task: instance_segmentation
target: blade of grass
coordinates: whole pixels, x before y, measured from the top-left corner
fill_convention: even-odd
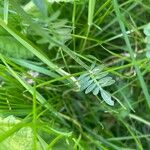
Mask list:
[[[47,147],[46,150],[52,150],[53,146],[64,136],[61,135],[59,135],[52,141],[51,142]]]
[[[45,54],[40,50],[36,47],[29,41],[24,37],[20,35],[12,29],[6,25],[4,21],[0,19],[0,25],[7,31],[16,39],[25,47],[36,56],[40,59],[52,69],[56,71],[58,73],[63,76],[66,75],[70,75],[70,74],[66,72],[62,69],[57,66],[58,65],[53,64]],[[75,83],[77,86],[78,87],[79,87],[78,83],[76,79],[77,78],[71,77],[68,79],[71,83]]]
[[[94,12],[96,0],[89,0],[88,13],[88,23],[89,29],[93,23]]]
[[[150,122],[140,117],[133,114],[129,114],[129,117],[138,121],[145,124],[145,125],[150,126]]]
[[[31,61],[20,59],[11,59],[12,61],[19,65],[28,69],[30,69],[38,72],[51,77],[56,78],[61,77],[59,75],[45,68],[44,68],[41,66],[36,65],[33,61]]]
[[[7,68],[14,78],[16,78],[27,91],[30,91],[28,92],[32,94],[30,95],[34,95],[34,90],[31,85],[30,85],[21,78],[8,64],[6,60],[3,56],[4,55],[0,54],[0,58],[4,64],[5,64]],[[44,106],[47,108],[56,115],[58,115],[56,111],[52,108],[53,107],[49,105],[46,100],[40,93],[36,92],[36,97],[39,102]]]
[[[32,123],[33,133],[33,149],[37,150],[35,149],[37,149],[37,129],[36,125],[37,119],[37,107],[36,109],[37,105],[36,102],[37,104],[36,99],[36,87],[34,84],[34,87],[33,92],[34,90],[33,95],[33,111],[32,109],[33,117]]]
[[[119,137],[109,138],[108,141],[116,141],[121,140],[119,141],[124,140],[132,140],[134,138],[131,136],[126,136],[124,137]],[[136,136],[139,138],[141,138],[150,137],[150,134],[145,134],[147,135]]]
[[[72,23],[73,33],[75,36],[75,25],[76,21],[75,23],[76,19],[75,21],[76,13],[76,1],[74,0],[73,7],[72,19]],[[76,44],[75,37],[73,37],[73,49],[75,52],[76,48]]]
[[[121,121],[127,129],[135,141],[137,145],[137,147],[138,149],[143,150],[143,149],[142,145],[140,141],[137,137],[132,131],[128,125],[127,123],[122,120]]]
[[[86,45],[87,39],[89,35],[91,27],[93,24],[94,12],[96,0],[89,0],[88,11],[88,26],[86,34],[86,37],[84,41],[82,47],[81,52],[82,54]]]
[[[7,25],[8,21],[8,14],[9,4],[9,0],[4,0],[4,21]]]
[[[135,70],[137,74],[137,76],[141,85],[143,92],[149,108],[150,110],[150,96],[145,82],[139,67],[138,66],[136,60],[134,56],[134,52],[131,46],[130,41],[126,32],[126,29],[123,21],[124,19],[124,17],[122,16],[120,11],[119,8],[117,0],[113,0],[114,7],[117,18],[122,32],[124,37],[125,41],[126,44],[132,60],[133,64],[135,68]]]

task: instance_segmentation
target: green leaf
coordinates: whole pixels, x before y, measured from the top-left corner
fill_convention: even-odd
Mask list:
[[[149,49],[146,53],[146,57],[149,58],[150,58],[150,51]]]
[[[88,14],[88,25],[91,26],[93,22],[94,14],[94,12],[96,0],[89,0]]]
[[[35,23],[39,22],[38,23],[42,28],[42,30],[46,31],[46,33],[48,36],[45,36],[38,32],[36,32],[31,27],[31,31],[32,29],[34,33],[35,32],[35,36],[39,36],[40,37],[36,42],[39,44],[49,44],[49,49],[53,49],[52,48],[57,46],[58,45],[54,42],[50,42],[52,41],[50,40],[49,39],[49,35],[51,35],[51,38],[55,41],[59,41],[60,44],[64,44],[73,37],[71,36],[72,28],[72,27],[67,25],[68,21],[63,19],[58,19],[58,17],[60,14],[60,12],[58,11],[56,12],[50,16],[50,18],[43,19],[38,21]]]
[[[79,83],[80,82],[89,74],[84,74],[80,75],[80,77],[78,79]]]
[[[144,31],[143,31],[146,36],[150,36],[150,24],[149,24],[145,26]]]
[[[147,44],[146,47],[147,50],[150,50],[150,44]]]
[[[29,59],[34,57],[34,55],[30,52],[21,44],[15,39],[11,36],[4,35],[6,36],[0,36],[0,52],[6,56],[7,56],[15,58],[20,58]]]
[[[114,106],[114,101],[112,101],[110,94],[104,90],[101,90],[101,95],[103,99],[108,105],[113,106]]]
[[[100,66],[94,68],[89,71],[91,71],[96,75],[98,75],[100,73],[102,73],[100,72],[104,69],[104,65],[100,65]]]
[[[100,85],[101,84],[104,84],[110,81],[111,79],[112,81],[112,77],[105,77],[103,78],[98,81]]]
[[[147,36],[145,39],[145,43],[150,44],[150,37]]]
[[[87,94],[91,92],[96,96],[100,91],[101,93],[101,95],[103,99],[104,99],[106,103],[110,105],[115,105],[112,103],[114,103],[111,99],[110,95],[104,90],[101,88],[104,87],[109,86],[115,83],[115,80],[111,79],[113,78],[106,75],[108,75],[108,71],[107,73],[106,71],[102,73],[101,71],[104,69],[104,66],[102,65],[99,66],[94,68],[95,64],[91,64],[93,65],[91,66],[89,71],[88,71],[84,74],[81,75],[78,79],[78,81],[80,85],[80,91],[84,91],[85,89],[85,94]]]
[[[95,85],[97,84],[93,83],[86,89],[85,94],[91,93],[89,92],[93,91],[93,89],[97,86]]]
[[[101,83],[101,87],[104,87],[109,86],[115,83],[115,80],[110,80],[106,82],[102,84]]]
[[[57,2],[57,3],[60,2],[73,2],[75,0],[48,0],[48,2],[52,3]]]
[[[85,83],[87,83],[87,82],[90,78],[90,76],[86,76],[81,80],[79,81],[81,85]]]
[[[93,92],[93,93],[95,96],[98,95],[98,94],[100,90],[100,88],[98,87],[96,87]]]
[[[91,79],[90,81],[82,83],[81,88],[80,90],[83,91],[84,90],[92,84],[93,82]]]
[[[100,73],[95,76],[97,76],[96,80],[98,80],[108,75],[108,72],[104,72],[106,73]]]
[[[7,150],[5,149],[10,150],[32,150],[33,148],[33,132],[31,127],[23,127],[17,131],[4,140],[0,143],[0,150]],[[16,125],[21,122],[20,120],[15,118],[15,117],[11,115],[12,116],[9,116],[5,118],[0,117],[0,133],[1,135],[6,133],[6,132],[10,130]],[[42,148],[39,142],[37,144],[37,150],[42,150]]]
[[[47,16],[47,11],[46,0],[32,0],[36,6],[37,6],[44,16]]]

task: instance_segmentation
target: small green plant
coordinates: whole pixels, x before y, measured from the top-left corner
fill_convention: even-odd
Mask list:
[[[71,27],[67,26],[67,23],[68,21],[64,19],[58,19],[58,16],[59,18],[61,12],[60,11],[56,11],[56,12],[52,14],[52,16],[43,20],[41,19],[35,22],[41,25],[45,31],[49,33],[49,34],[55,41],[59,41],[61,44],[65,44],[70,38],[71,40],[71,31],[72,31]],[[39,38],[36,42],[39,44],[49,44],[48,49],[51,49],[55,47],[56,45],[57,44],[53,43],[47,39],[47,38],[40,35],[37,35],[35,32],[35,36],[40,36],[40,40]],[[31,30],[33,30],[29,28],[29,32]]]
[[[103,99],[107,104],[112,106],[114,105],[114,101],[112,101],[111,96],[108,92],[103,89],[103,88],[111,85],[115,83],[115,80],[112,79],[112,77],[108,76],[108,72],[103,72],[101,71],[105,68],[103,67],[105,66],[101,65],[97,67],[94,66],[96,65],[92,65],[89,71],[84,74],[81,75],[78,79],[79,83],[81,87],[80,86],[80,91],[84,91],[85,89],[85,94],[87,94],[91,92],[96,96],[100,93],[102,98],[103,98]]]
[[[147,25],[146,25],[144,29],[144,33],[146,36],[145,40],[146,46],[146,50],[147,50],[146,54],[147,58],[150,58],[150,24],[149,24]]]

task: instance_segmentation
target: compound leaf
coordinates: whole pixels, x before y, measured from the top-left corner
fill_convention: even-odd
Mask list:
[[[104,90],[101,88],[104,87],[109,86],[115,83],[115,80],[111,79],[113,78],[106,75],[108,75],[108,72],[103,72],[101,71],[105,68],[104,67],[103,65],[98,66],[100,67],[95,67],[95,63],[94,66],[92,63],[91,69],[84,74],[81,75],[78,79],[78,81],[80,85],[80,91],[84,91],[85,89],[85,94],[87,94],[91,92],[92,92],[94,96],[98,95],[100,92],[102,97],[106,103],[112,106],[114,105],[114,103],[111,99],[111,96]]]

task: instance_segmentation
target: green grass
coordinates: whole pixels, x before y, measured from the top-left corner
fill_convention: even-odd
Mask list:
[[[13,0],[5,0],[0,2],[0,102],[0,150],[21,150],[105,150],[146,150],[150,149],[150,83],[149,75],[150,71],[150,60],[146,56],[148,41],[145,42],[145,35],[143,32],[149,22],[150,12],[150,2],[145,0],[129,0],[125,1],[121,0],[78,0],[67,2],[61,2],[57,3],[44,0],[37,1]],[[114,84],[107,87],[101,87],[103,82],[100,83],[98,79],[112,79],[110,78],[104,78],[106,73],[116,81]],[[90,82],[98,88],[104,88],[106,93],[93,94],[93,87],[87,86],[84,91],[80,91],[81,87],[88,84]],[[98,74],[92,72],[91,66],[94,65],[100,69],[103,63],[104,67]],[[77,79],[84,74],[88,74],[81,80]],[[114,106],[108,105],[111,98],[111,105],[114,101]],[[89,78],[87,82],[83,80]]]

